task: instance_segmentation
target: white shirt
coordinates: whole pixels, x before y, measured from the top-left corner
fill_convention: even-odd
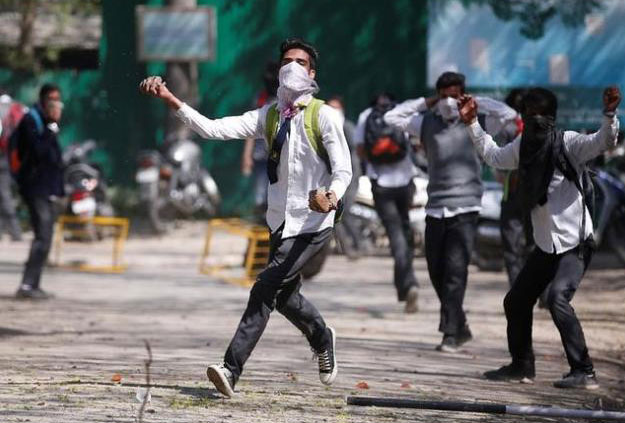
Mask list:
[[[403,187],[409,184],[417,173],[416,167],[408,153],[403,159],[395,163],[389,164],[373,164],[367,161],[366,169],[366,173],[369,178],[376,181],[379,186],[389,188]],[[366,121],[373,109],[368,108],[359,114],[356,128],[354,141],[356,145],[362,145],[365,141],[365,131]]]
[[[319,127],[321,131],[323,144],[327,150],[332,170],[330,174],[325,163],[313,149],[307,138],[304,126],[304,114],[301,110],[291,121],[291,129],[289,139],[283,144],[278,169],[278,181],[268,187],[268,208],[266,218],[272,233],[285,223],[282,239],[305,233],[317,232],[333,226],[335,211],[325,214],[310,210],[308,205],[309,191],[322,187],[334,191],[338,199],[342,198],[352,176],[350,154],[341,124],[340,114],[325,104],[319,110]],[[225,140],[230,139],[265,138],[265,127],[267,111],[271,105],[266,105],[259,109],[249,111],[240,116],[233,116],[211,120],[184,103],[176,114],[183,122],[203,138]],[[308,96],[298,103],[307,104],[312,97]],[[284,120],[281,115],[280,124]]]
[[[544,205],[535,207],[531,212],[535,243],[543,252],[560,254],[574,248],[580,244],[580,230],[584,212],[586,217],[585,239],[593,233],[592,219],[587,208],[583,208],[583,198],[575,183],[566,179],[557,167],[548,188],[547,201]],[[580,169],[583,164],[599,155],[605,150],[616,145],[619,123],[616,117],[605,117],[599,132],[586,135],[571,131],[564,131],[563,143],[580,177],[581,185],[581,174]],[[498,169],[518,169],[521,138],[519,137],[512,142],[499,148],[490,135],[484,132],[479,123],[476,122],[467,127],[475,147],[486,163]]]
[[[399,128],[420,139],[423,117],[428,108],[424,97],[412,100],[408,100],[398,105],[384,115],[384,119],[387,124]],[[485,97],[475,97],[479,107],[480,113],[485,115],[485,124],[488,131],[495,135],[502,129],[507,122],[514,119],[517,115],[516,111],[508,106],[504,103]],[[468,207],[427,207],[425,211],[427,215],[435,218],[447,218],[466,213],[473,212],[479,212],[482,206],[470,206]],[[438,113],[435,108],[433,113]]]

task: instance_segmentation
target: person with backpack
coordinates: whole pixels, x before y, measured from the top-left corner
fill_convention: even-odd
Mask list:
[[[312,96],[319,90],[315,80],[318,56],[317,50],[310,44],[298,38],[289,38],[280,45],[279,87],[277,93],[277,101],[241,115],[211,120],[178,99],[168,90],[160,77],[149,77],[140,84],[141,91],[161,99],[172,108],[183,122],[205,139],[239,139],[264,137],[268,143],[269,155],[267,169],[269,179],[267,223],[271,231],[270,241],[271,249],[268,265],[257,277],[241,320],[225,355],[223,364],[212,365],[207,368],[207,377],[223,395],[231,397],[244,365],[264,331],[272,311],[276,309],[303,333],[318,358],[319,377],[323,384],[330,385],[335,380],[338,369],[335,352],[336,336],[334,329],[327,325],[317,309],[300,293],[301,283],[300,272],[304,265],[318,253],[330,239],[343,196],[352,176],[349,150],[343,132],[341,119],[338,112]]]
[[[380,93],[375,97],[370,106],[359,115],[355,138],[360,157],[366,164],[366,175],[370,178],[375,208],[388,237],[394,262],[393,279],[399,302],[405,302],[404,311],[408,313],[418,312],[418,282],[413,269],[414,249],[414,235],[409,216],[416,188],[412,180],[417,173],[411,157],[412,147],[404,131],[395,129],[385,123],[383,117],[386,112],[393,108],[395,104],[394,97],[388,93]]]
[[[42,86],[39,93],[39,101],[26,113],[9,139],[8,157],[11,172],[18,186],[18,190],[28,209],[34,237],[25,267],[21,284],[16,294],[16,298],[33,299],[46,299],[51,296],[40,288],[41,274],[49,253],[52,241],[57,207],[56,200],[64,195],[62,154],[57,135],[63,107],[60,90],[56,85],[48,83]]]
[[[535,376],[535,358],[532,346],[532,311],[539,296],[547,286],[547,306],[561,337],[570,370],[562,379],[554,382],[556,388],[595,389],[599,387],[580,323],[570,303],[591,260],[593,249],[593,226],[591,215],[594,203],[591,179],[585,163],[610,148],[616,147],[619,125],[615,112],[622,98],[618,87],[608,87],[603,94],[603,122],[598,132],[586,135],[571,131],[563,131],[555,125],[558,103],[554,93],[544,88],[531,88],[524,97],[522,113],[524,126],[521,137],[503,147],[498,147],[489,135],[484,132],[477,118],[479,106],[471,96],[465,95],[459,100],[460,116],[475,147],[487,164],[500,169],[519,169],[518,193],[522,212],[531,215],[535,246],[504,300],[507,328],[508,347],[513,362],[496,370],[488,371],[484,374],[487,379],[532,383]]]
[[[471,340],[472,336],[463,306],[468,276],[468,268],[474,246],[483,189],[481,178],[481,165],[471,141],[459,117],[457,103],[459,97],[465,92],[465,75],[453,72],[444,72],[436,82],[437,95],[431,97],[405,101],[386,113],[383,118],[389,125],[418,137],[426,153],[429,180],[427,188],[428,200],[426,207],[425,253],[430,278],[441,304],[439,331],[443,333],[442,342],[435,348],[441,352],[455,353],[461,345]],[[482,96],[478,101],[483,108],[479,118],[492,134],[497,134],[507,123],[516,116],[516,112],[505,104]]]
[[[11,135],[19,123],[25,112],[25,107],[21,104],[13,100],[9,95],[4,92],[0,92],[0,237],[1,237],[5,227],[12,241],[20,241],[22,237],[21,229],[19,223],[16,213],[14,200],[11,191],[12,178],[9,167],[8,154],[8,144]]]

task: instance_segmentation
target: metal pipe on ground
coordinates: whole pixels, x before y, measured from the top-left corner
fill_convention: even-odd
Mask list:
[[[560,408],[552,407],[525,406],[488,403],[480,403],[449,401],[430,401],[394,398],[369,397],[349,396],[345,399],[348,405],[363,406],[371,406],[391,408],[407,408],[433,410],[466,412],[496,414],[520,415],[527,416],[560,417],[588,419],[596,419],[611,420],[625,422],[625,412]]]

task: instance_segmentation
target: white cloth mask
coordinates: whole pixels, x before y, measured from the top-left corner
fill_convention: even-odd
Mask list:
[[[303,96],[317,93],[319,88],[315,80],[309,76],[308,71],[298,63],[294,61],[280,67],[279,73],[279,87],[277,91],[278,105],[280,109],[290,106]]]
[[[459,118],[458,101],[451,97],[447,97],[439,100],[437,104],[437,109],[444,121],[449,122],[457,120]]]

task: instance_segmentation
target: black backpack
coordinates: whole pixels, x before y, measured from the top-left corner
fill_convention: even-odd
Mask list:
[[[393,108],[393,104],[375,105],[365,122],[365,133],[364,148],[369,162],[375,164],[389,164],[398,162],[406,157],[409,151],[409,140],[404,132],[388,125],[384,121],[383,117],[385,113]]]

